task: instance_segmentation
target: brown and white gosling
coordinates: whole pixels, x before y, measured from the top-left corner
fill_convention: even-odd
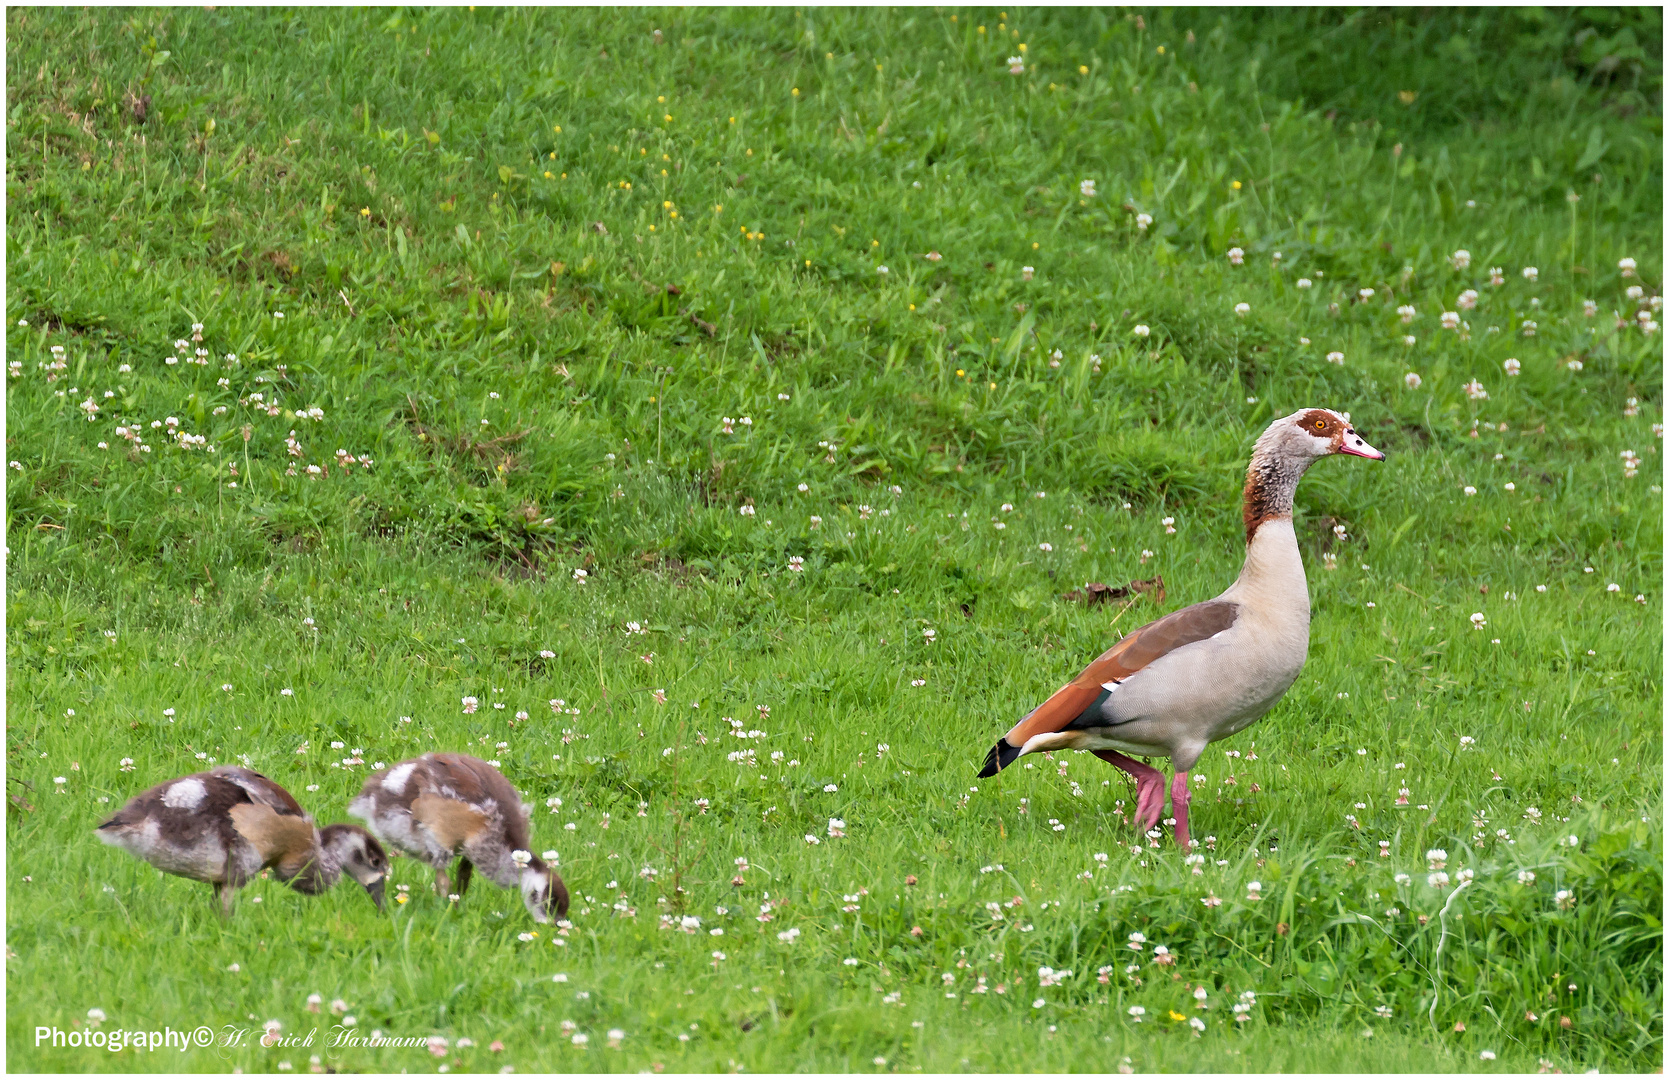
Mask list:
[[[1358,436],[1345,415],[1317,407],[1272,421],[1255,445],[1244,489],[1245,560],[1237,580],[1218,597],[1174,612],[1125,636],[1014,726],[989,752],[980,777],[992,776],[1026,753],[1069,749],[1088,750],[1137,780],[1136,824],[1152,831],[1161,818],[1165,783],[1160,771],[1129,756],[1170,758],[1174,772],[1170,789],[1176,843],[1190,847],[1188,774],[1208,744],[1245,729],[1269,711],[1294,682],[1305,663],[1309,641],[1310,599],[1292,518],[1295,489],[1307,469],[1321,458],[1341,453],[1381,461],[1385,456]]]
[[[430,753],[369,775],[359,795],[348,806],[349,813],[364,820],[383,842],[435,868],[435,893],[445,899],[451,892],[446,871],[453,857],[460,857],[455,890],[460,899],[469,887],[473,867],[503,888],[519,887],[524,903],[536,922],[547,923],[566,915],[570,897],[558,873],[532,852],[528,807],[502,773],[483,760],[460,754]]]
[[[301,893],[314,895],[330,889],[345,872],[364,887],[381,911],[389,862],[381,844],[363,828],[346,823],[320,829],[286,789],[264,776],[246,768],[229,765],[164,782],[133,797],[95,832],[102,841],[125,850],[166,873],[209,883],[219,896],[223,916],[231,916],[236,891],[266,868],[272,868],[280,879]]]

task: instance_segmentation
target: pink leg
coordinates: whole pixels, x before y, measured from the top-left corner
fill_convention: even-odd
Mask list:
[[[1187,769],[1174,774],[1171,786],[1172,814],[1175,820],[1174,833],[1176,843],[1187,854],[1190,844],[1190,835],[1188,817],[1188,806],[1190,798],[1189,775]]]
[[[1094,755],[1131,775],[1138,783],[1137,805],[1133,820],[1143,832],[1154,828],[1162,815],[1164,785],[1163,776],[1158,770],[1117,752],[1108,750],[1094,750]]]

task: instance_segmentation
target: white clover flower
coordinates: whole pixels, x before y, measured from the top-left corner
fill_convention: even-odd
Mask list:
[[[1135,336],[1145,338],[1150,335],[1150,328],[1144,324],[1137,324],[1132,331]]]
[[[1237,316],[1242,317],[1246,316],[1250,310],[1250,304],[1245,302],[1241,302],[1234,305],[1234,312]]]
[[[1404,377],[1405,385],[1411,390],[1418,389],[1421,385],[1423,380],[1419,374],[1412,372],[1408,372]]]

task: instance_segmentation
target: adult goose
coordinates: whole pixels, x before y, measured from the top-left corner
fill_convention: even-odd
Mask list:
[[[538,923],[551,923],[553,907],[557,918],[566,915],[570,898],[560,876],[531,850],[529,809],[506,778],[489,763],[466,755],[432,752],[369,775],[359,795],[349,804],[349,813],[364,820],[384,842],[432,866],[436,871],[435,890],[443,898],[449,895],[447,869],[453,857],[460,857],[455,890],[460,898],[467,890],[474,867],[503,888],[519,887],[526,907]]]
[[[1170,792],[1177,844],[1189,848],[1188,773],[1208,744],[1242,730],[1267,713],[1293,683],[1304,665],[1309,641],[1310,603],[1292,519],[1294,492],[1306,469],[1319,458],[1340,453],[1382,461],[1385,456],[1356,434],[1347,417],[1327,409],[1307,409],[1273,421],[1255,444],[1244,489],[1245,560],[1237,581],[1216,598],[1178,610],[1127,635],[1015,725],[989,752],[980,777],[992,776],[1026,753],[1068,749],[1085,749],[1132,775],[1138,785],[1135,821],[1144,832],[1155,828],[1165,799],[1160,771],[1127,755],[1170,758],[1174,771]]]
[[[135,796],[95,831],[102,841],[121,848],[165,872],[210,884],[219,895],[223,916],[230,916],[236,891],[264,869],[272,868],[280,879],[303,894],[320,894],[335,885],[344,871],[364,887],[381,910],[389,861],[375,837],[356,825],[336,824],[320,829],[286,789],[255,771],[235,766],[219,766],[212,770],[166,781]]]

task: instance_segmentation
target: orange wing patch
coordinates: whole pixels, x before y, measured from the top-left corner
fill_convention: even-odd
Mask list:
[[[229,810],[234,829],[261,855],[264,865],[274,867],[281,880],[287,881],[299,874],[316,856],[316,835],[313,825],[304,818],[279,813],[271,807],[260,803],[240,803]]]
[[[1006,734],[1004,740],[1013,747],[1022,747],[1033,735],[1064,730],[1099,696],[1105,683],[1119,683],[1178,647],[1211,637],[1233,625],[1239,606],[1229,601],[1208,601],[1182,609],[1132,632],[1091,663],[1079,676],[1061,688]]]
[[[453,851],[487,825],[487,815],[460,801],[426,793],[413,801],[411,807],[412,818],[429,830],[443,847]]]

